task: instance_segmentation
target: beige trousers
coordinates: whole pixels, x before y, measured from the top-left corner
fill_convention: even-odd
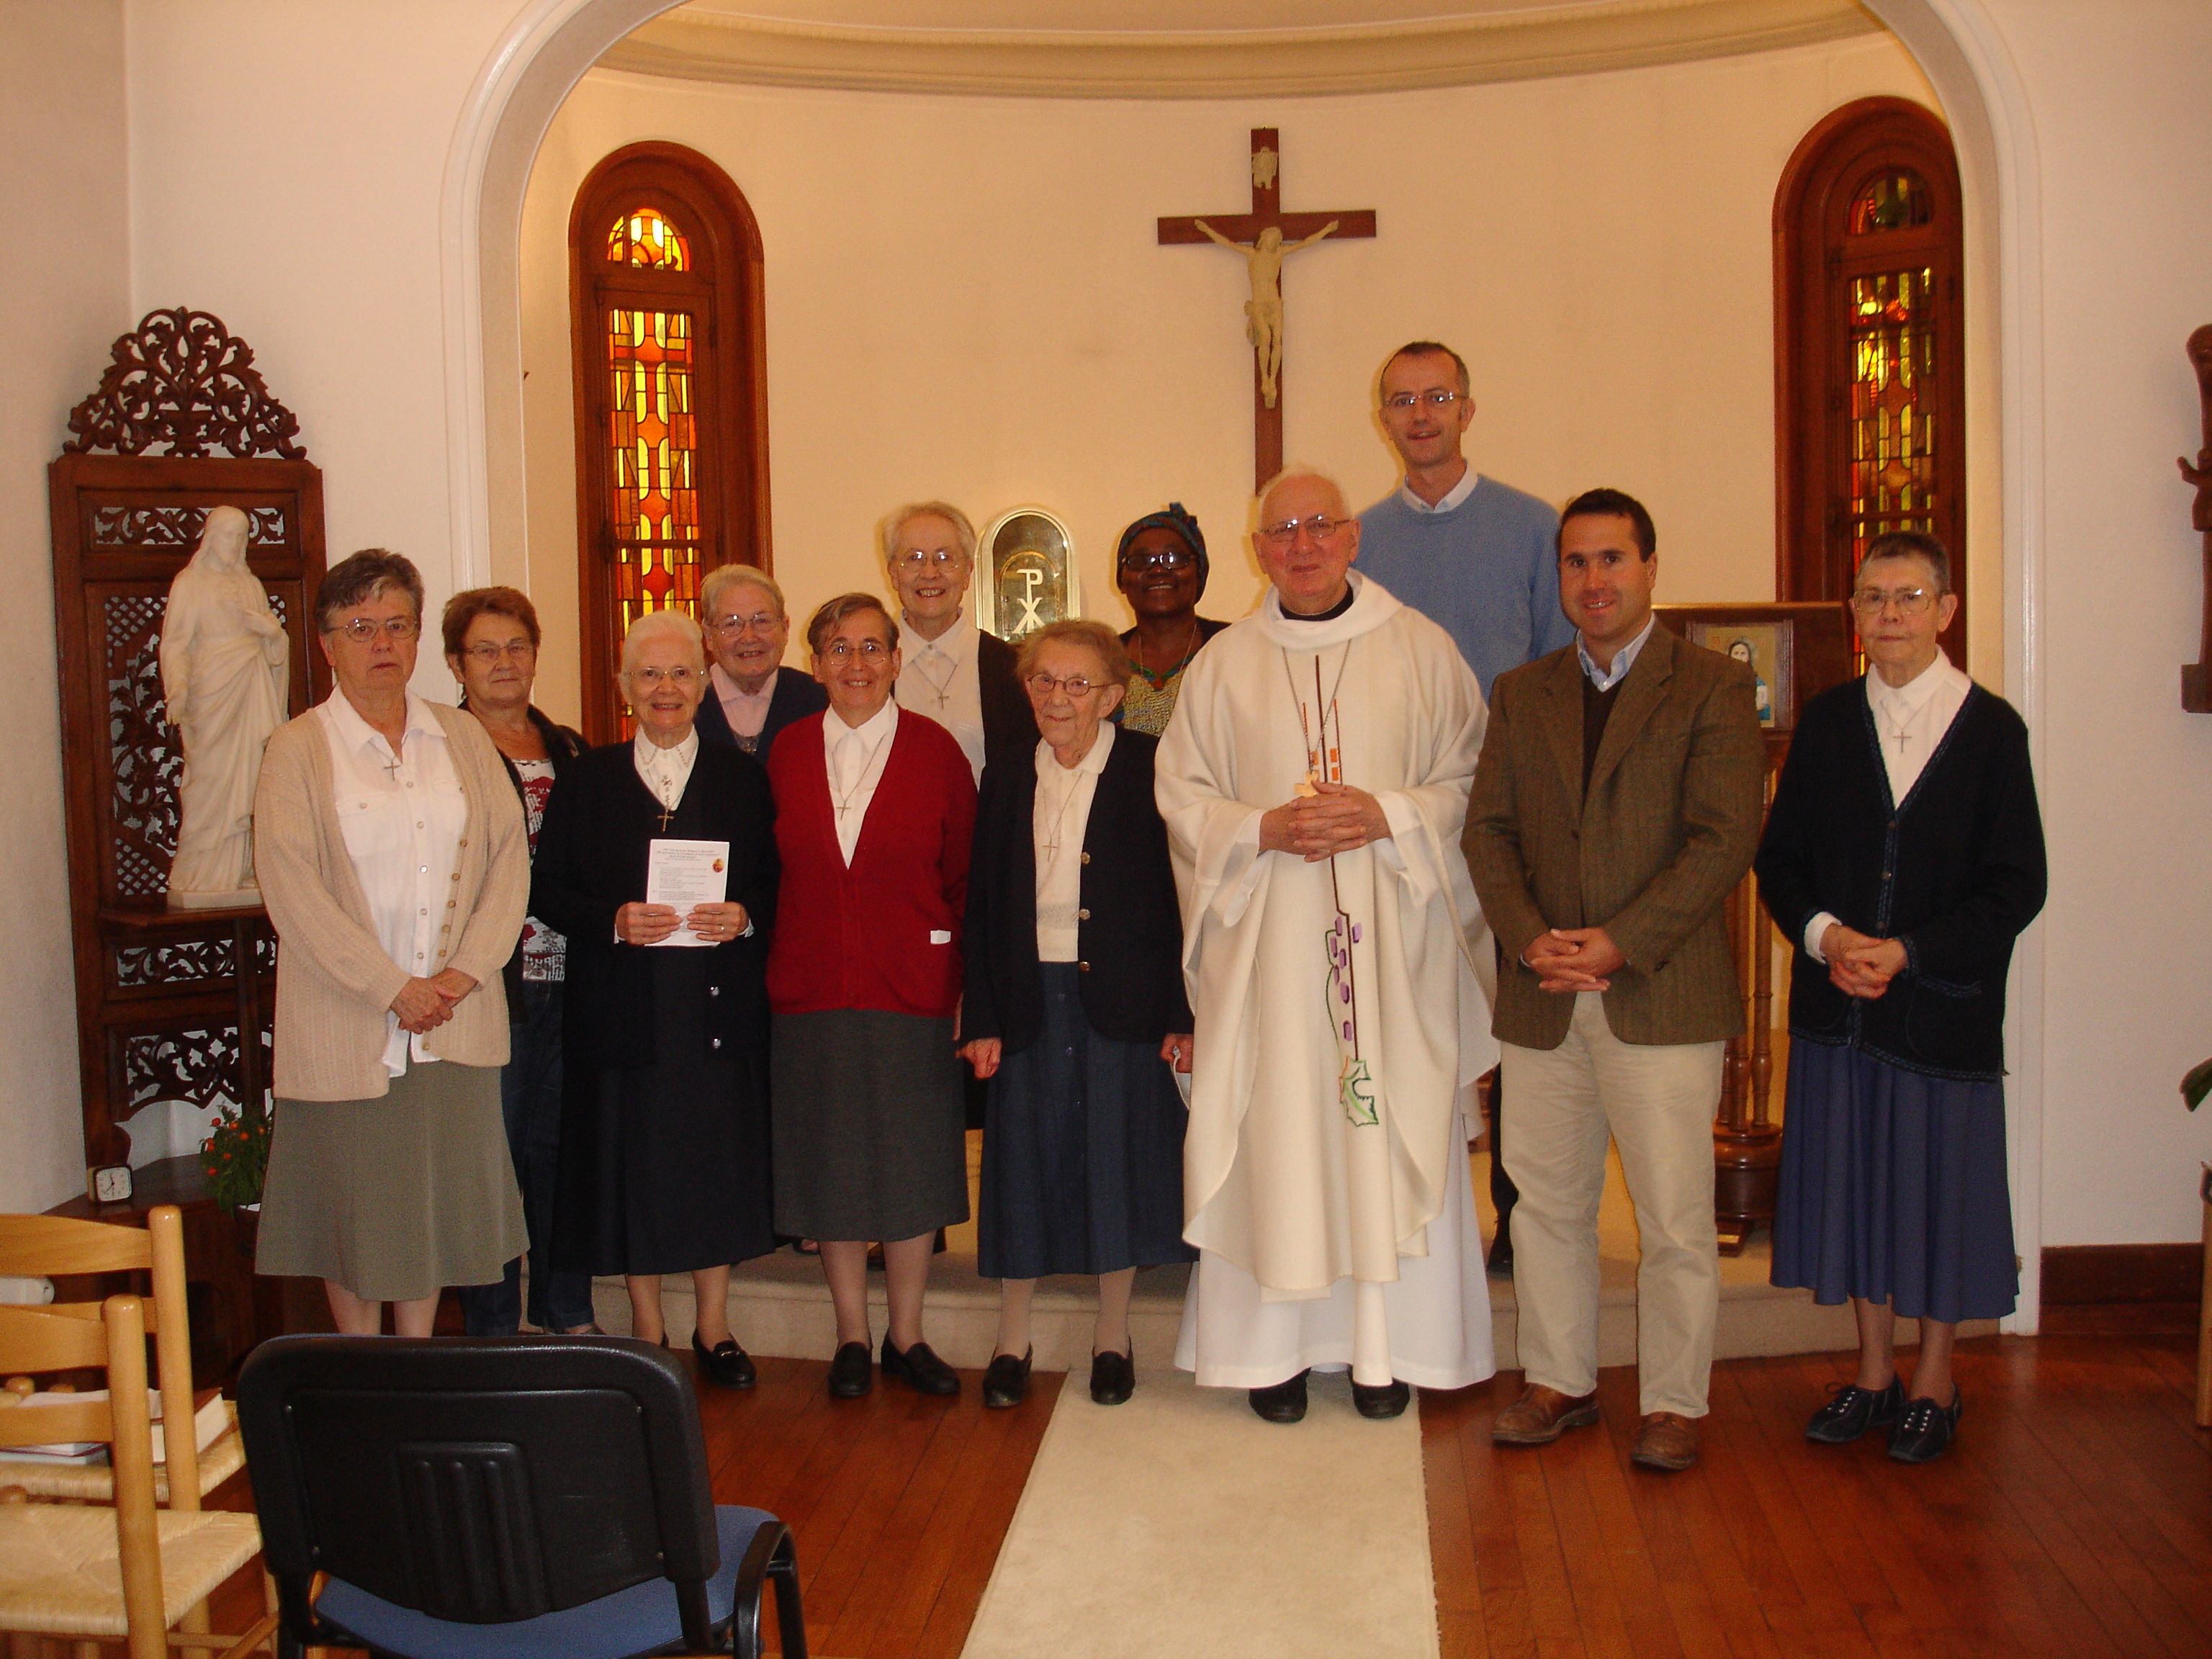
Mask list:
[[[1609,1133],[1618,1148],[1639,1227],[1638,1341],[1640,1412],[1705,1415],[1719,1293],[1711,1131],[1723,1079],[1723,1042],[1659,1046],[1625,1044],[1612,1034],[1599,993],[1578,993],[1569,1034],[1551,1051],[1503,1045],[1504,1083],[1515,1121],[1504,1149],[1505,1168],[1522,1194],[1512,1218],[1519,1357],[1528,1381],[1577,1397],[1595,1389],[1599,1294],[1598,1217]]]

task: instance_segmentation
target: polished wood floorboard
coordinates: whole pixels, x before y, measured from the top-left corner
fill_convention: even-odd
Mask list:
[[[1455,1394],[1422,1394],[1419,1407],[1443,1659],[2199,1659],[2212,1653],[2212,1436],[2193,1427],[2193,1339],[2125,1334],[1975,1340],[1958,1354],[1967,1410],[1952,1453],[1918,1469],[1890,1462],[1879,1433],[1850,1448],[1819,1448],[1802,1439],[1802,1422],[1851,1366],[1843,1354],[1726,1362],[1716,1367],[1702,1462],[1685,1474],[1661,1475],[1630,1463],[1638,1409],[1632,1369],[1601,1373],[1601,1424],[1535,1450],[1492,1447],[1490,1421],[1520,1389],[1517,1372]],[[1040,1373],[1022,1409],[984,1413],[975,1372],[951,1403],[882,1387],[856,1403],[828,1401],[823,1363],[765,1359],[753,1394],[700,1389],[716,1497],[778,1512],[797,1532],[811,1650],[824,1659],[954,1659],[962,1649],[1062,1381]],[[235,1581],[220,1613],[258,1607],[252,1571]],[[241,1478],[222,1495],[240,1507],[250,1502]]]
[[[1420,1398],[1431,1528],[1444,1659],[1705,1659],[1705,1656],[1771,1656],[1772,1659],[1930,1659],[1950,1655],[2186,1659],[2212,1653],[2212,1438],[2192,1425],[2193,1341],[2179,1336],[2123,1335],[1985,1339],[1961,1345],[1956,1367],[1967,1403],[1959,1440],[1943,1459],[1917,1469],[1888,1460],[1879,1433],[1852,1447],[1821,1448],[1802,1439],[1802,1422],[1851,1369],[1849,1355],[1734,1361],[1716,1366],[1702,1462],[1685,1474],[1656,1474],[1629,1461],[1638,1416],[1632,1368],[1601,1372],[1601,1425],[1537,1449],[1493,1447],[1487,1436],[1495,1413],[1520,1391],[1517,1372],[1464,1391]]]

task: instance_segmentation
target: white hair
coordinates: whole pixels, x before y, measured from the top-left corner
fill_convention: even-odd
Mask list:
[[[1279,487],[1294,479],[1309,478],[1324,484],[1334,493],[1340,505],[1348,512],[1348,501],[1340,483],[1331,474],[1317,467],[1304,463],[1292,463],[1284,468],[1267,481],[1252,499],[1251,508],[1254,526],[1257,528],[1262,521],[1266,501]]]
[[[700,605],[702,616],[712,618],[722,593],[735,586],[748,586],[758,588],[769,597],[780,618],[787,614],[786,600],[780,586],[766,571],[750,564],[730,563],[716,567],[707,574],[702,586]]]
[[[911,520],[922,516],[936,516],[952,526],[957,541],[971,566],[977,550],[977,536],[971,522],[960,509],[947,502],[934,500],[909,503],[896,509],[882,521],[880,531],[881,556],[887,568],[896,554],[898,535]]]
[[[630,627],[623,641],[620,676],[625,679],[631,674],[639,648],[656,639],[673,636],[687,643],[696,666],[702,672],[707,662],[703,637],[698,623],[685,611],[659,609],[640,617]]]

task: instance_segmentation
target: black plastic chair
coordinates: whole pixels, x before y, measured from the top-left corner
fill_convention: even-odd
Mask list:
[[[697,1411],[688,1375],[661,1349],[622,1338],[428,1339],[282,1337],[256,1349],[240,1375],[239,1406],[270,1571],[280,1596],[279,1655],[295,1659],[307,1644],[353,1645],[405,1659],[613,1659],[665,1652],[758,1654],[763,1586],[772,1580],[784,1654],[806,1659],[793,1542],[787,1528],[764,1510],[713,1504]]]

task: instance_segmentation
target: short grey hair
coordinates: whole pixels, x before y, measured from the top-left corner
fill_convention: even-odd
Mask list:
[[[1935,578],[1938,597],[1953,592],[1951,562],[1948,550],[1939,538],[1928,532],[1907,530],[1887,532],[1875,538],[1861,562],[1861,568],[1879,559],[1918,558],[1928,564]]]
[[[850,617],[863,612],[872,612],[881,618],[889,646],[896,650],[901,638],[899,626],[891,617],[882,600],[872,593],[854,592],[835,597],[820,605],[807,623],[806,636],[810,654],[819,659],[830,635]]]
[[[1133,668],[1126,648],[1118,635],[1105,624],[1094,620],[1077,618],[1055,622],[1025,636],[1017,648],[1017,677],[1025,680],[1034,670],[1037,656],[1045,646],[1058,643],[1088,649],[1099,659],[1107,682],[1126,689],[1133,677]]]
[[[643,614],[632,623],[623,641],[619,677],[627,679],[634,670],[636,653],[642,646],[661,637],[676,637],[688,645],[696,666],[703,672],[707,659],[702,634],[698,623],[685,611],[672,610],[658,610]]]
[[[783,591],[766,570],[744,562],[720,565],[708,573],[702,585],[700,604],[702,619],[712,621],[722,594],[735,586],[750,586],[765,592],[772,599],[779,619],[787,613]]]
[[[1260,528],[1267,498],[1285,483],[1299,478],[1309,478],[1327,485],[1336,495],[1340,506],[1348,510],[1348,499],[1340,483],[1331,474],[1316,466],[1304,463],[1291,463],[1267,480],[1252,500],[1253,526]]]
[[[329,570],[319,583],[315,599],[316,626],[319,635],[331,632],[338,612],[368,602],[387,589],[396,588],[408,595],[418,626],[422,621],[425,605],[425,590],[419,571],[407,557],[379,547],[358,550]]]
[[[882,560],[888,569],[894,556],[898,535],[912,520],[924,516],[937,516],[949,523],[968,562],[973,566],[977,549],[977,535],[971,522],[960,509],[945,501],[933,500],[904,504],[882,520],[879,534]]]

